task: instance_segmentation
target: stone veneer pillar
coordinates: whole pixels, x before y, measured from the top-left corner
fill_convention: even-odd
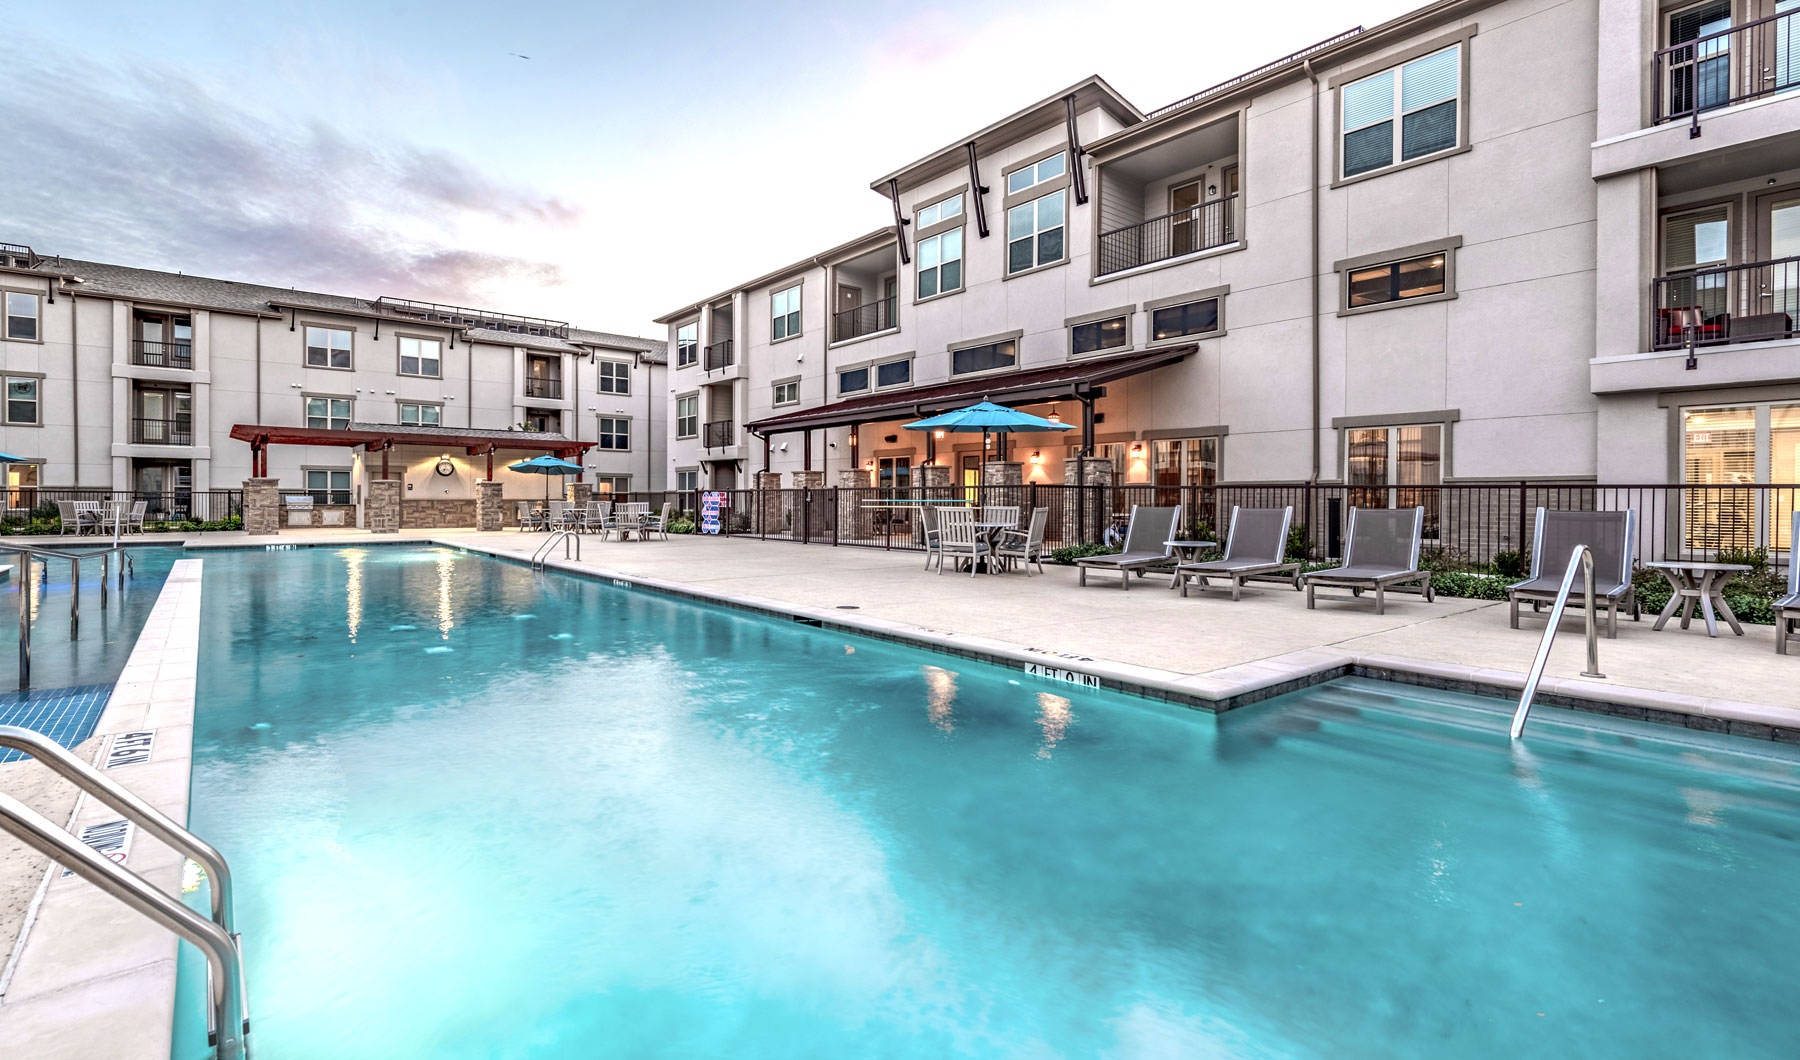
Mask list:
[[[761,534],[781,531],[782,493],[782,473],[771,471],[756,472],[755,481],[757,498],[754,516],[756,522],[752,529]]]
[[[816,540],[822,537],[829,538],[830,496],[824,492],[824,471],[795,471],[790,473],[792,481],[791,488],[796,491],[810,491],[810,502],[806,493],[796,493],[790,533],[792,537]]]
[[[592,483],[582,482],[567,482],[564,487],[564,499],[572,505],[578,508],[585,508],[593,498],[594,487]]]
[[[369,481],[365,509],[366,526],[373,533],[397,533],[402,525],[402,500],[404,484],[402,479],[394,478],[378,479]]]
[[[855,539],[865,539],[873,536],[876,510],[863,505],[875,497],[870,488],[870,477],[867,471],[849,469],[838,472],[838,525],[843,536]]]
[[[498,531],[503,529],[505,522],[505,504],[503,498],[503,482],[482,480],[476,483],[476,528],[480,531]]]
[[[243,524],[245,532],[251,534],[278,534],[282,508],[279,490],[279,479],[274,477],[257,477],[243,480]]]
[[[1108,500],[1116,468],[1110,460],[1089,457],[1081,460],[1071,457],[1064,462],[1064,482],[1068,486],[1100,487],[1081,490],[1064,490],[1060,540],[1066,545],[1102,541],[1106,527],[1110,522],[1110,504]]]

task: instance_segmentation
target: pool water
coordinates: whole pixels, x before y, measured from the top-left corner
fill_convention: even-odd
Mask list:
[[[1506,704],[1354,679],[1222,716],[1051,683],[1012,671],[448,551],[374,548],[207,556],[191,825],[231,859],[245,941],[257,1057],[1004,1057],[1791,1056],[1800,1020],[1789,998],[1800,925],[1800,757],[1792,748],[1539,710],[1523,744],[1506,740]]]

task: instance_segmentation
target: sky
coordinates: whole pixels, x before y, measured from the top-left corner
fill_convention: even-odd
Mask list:
[[[654,318],[891,222],[891,209],[870,182],[1094,73],[1146,111],[1355,26],[1376,27],[1424,0],[1298,0],[1268,19],[1259,6],[1154,0],[1084,3],[1008,0],[951,6],[700,3],[384,2],[97,2],[8,5],[9,62],[0,115],[8,162],[0,171],[0,239],[54,255],[371,298],[390,295],[570,321],[592,329],[663,338]]]

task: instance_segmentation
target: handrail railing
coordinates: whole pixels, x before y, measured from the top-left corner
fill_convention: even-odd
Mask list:
[[[894,328],[897,324],[896,310],[898,298],[890,296],[867,303],[836,311],[833,315],[833,341],[840,342]]]
[[[704,349],[704,370],[709,372],[733,366],[735,362],[734,344],[732,339],[725,339],[709,345]]]
[[[19,585],[19,690],[24,691],[30,689],[31,667],[31,563],[42,562],[47,572],[49,557],[69,560],[71,564],[70,607],[70,634],[72,638],[79,635],[80,561],[98,555],[101,560],[100,595],[102,608],[107,603],[110,556],[119,552],[118,581],[121,589],[127,572],[132,566],[127,547],[117,543],[116,528],[113,546],[76,553],[62,551],[41,546],[10,545],[10,549],[19,555],[22,567]]]
[[[1759,261],[1678,270],[1653,278],[1651,288],[1651,349],[1666,350],[1687,346],[1777,340],[1793,336],[1800,327],[1800,255]]]
[[[1652,124],[1689,117],[1697,121],[1701,112],[1800,87],[1800,15],[1800,11],[1780,11],[1773,14],[1656,50],[1653,54],[1654,88]]]
[[[570,559],[570,543],[573,542],[573,559],[577,561],[581,560],[581,543],[579,533],[573,529],[561,529],[552,531],[548,539],[535,550],[531,559],[532,569],[540,571],[544,569],[546,558],[559,541],[563,543],[565,560]]]
[[[1139,223],[1101,233],[1098,239],[1098,263],[1095,274],[1104,275],[1229,244],[1236,239],[1235,213],[1238,195],[1232,194],[1151,218]]]
[[[1578,569],[1583,576],[1585,597],[1585,630],[1587,653],[1587,667],[1580,676],[1594,678],[1604,678],[1604,673],[1598,671],[1597,606],[1594,594],[1593,553],[1587,545],[1576,545],[1571,553],[1569,564],[1549,615],[1548,624],[1529,672],[1512,722],[1510,734],[1513,740],[1521,736],[1562,616],[1567,605]]]
[[[167,342],[154,340],[133,340],[131,346],[131,363],[140,366],[192,369],[192,341]]]

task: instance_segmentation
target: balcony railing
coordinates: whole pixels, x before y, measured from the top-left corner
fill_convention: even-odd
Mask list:
[[[534,378],[527,378],[525,385],[525,393],[527,397],[550,399],[560,399],[562,395],[562,381],[558,379]]]
[[[1655,85],[1652,123],[1661,123],[1800,87],[1800,9],[1782,12],[1657,50],[1653,58]]]
[[[141,340],[133,340],[130,363],[141,366],[192,369],[192,355],[191,342],[168,342]]]
[[[711,371],[732,366],[735,362],[735,354],[732,340],[728,339],[706,346],[704,352],[704,371]]]
[[[890,297],[838,311],[834,315],[833,341],[842,341],[897,327],[896,298]]]
[[[1238,195],[1230,195],[1186,209],[1162,215],[1138,224],[1103,233],[1099,237],[1098,275],[1104,275],[1228,244],[1235,240],[1237,227],[1235,212]]]
[[[1658,350],[1792,338],[1800,321],[1800,256],[1768,261],[1694,269],[1655,278],[1652,283],[1652,348]]]
[[[726,447],[734,444],[735,440],[734,422],[730,420],[723,420],[704,423],[704,444],[706,448]]]
[[[156,419],[139,417],[132,420],[131,441],[135,444],[190,446],[194,443],[191,419]]]

